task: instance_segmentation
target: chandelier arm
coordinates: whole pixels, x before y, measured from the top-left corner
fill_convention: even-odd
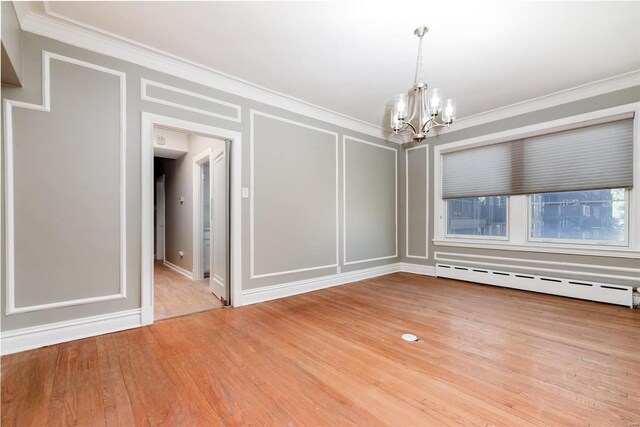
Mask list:
[[[429,120],[427,120],[421,128],[422,132],[428,131],[427,132],[437,124],[433,118],[429,118]]]
[[[412,98],[413,107],[412,109],[410,118],[406,121],[409,123],[415,118],[418,111],[419,111],[418,98],[417,93],[414,93],[413,100]]]
[[[443,127],[447,127],[447,129],[450,125],[451,124],[442,123],[438,123],[432,120],[431,121],[433,124],[429,127],[429,131],[430,130],[434,128]]]
[[[411,130],[414,134],[417,133],[416,127],[410,122],[406,122],[405,124],[405,128],[401,131],[409,130],[407,129],[411,128]]]

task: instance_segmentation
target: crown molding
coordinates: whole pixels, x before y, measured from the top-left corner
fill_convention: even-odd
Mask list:
[[[44,1],[44,13],[37,11],[26,2],[14,2],[20,25],[22,30],[81,48],[109,56],[239,96],[302,115],[364,134],[394,142],[391,133],[379,126],[302,100],[252,83],[188,60],[113,34],[71,19],[52,11]]]
[[[395,134],[382,127],[299,99],[249,82],[188,60],[136,42],[69,18],[50,10],[47,2],[43,2],[43,12],[37,11],[31,2],[20,2],[13,2],[22,30],[126,61],[259,102],[392,142],[400,144],[411,143],[411,137]],[[466,117],[459,118],[451,128],[439,129],[434,135],[441,135],[476,126],[572,102],[635,86],[640,85],[640,69],[623,74],[607,78]]]
[[[630,72],[581,85],[539,97],[534,98],[459,119],[455,123],[451,128],[443,128],[436,134],[441,135],[484,124],[565,104],[640,85],[640,70],[635,70]]]

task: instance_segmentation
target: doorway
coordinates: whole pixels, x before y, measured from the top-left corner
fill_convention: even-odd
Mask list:
[[[151,324],[155,320],[217,308],[225,305],[239,306],[240,259],[232,254],[240,253],[240,220],[240,199],[241,146],[239,133],[166,117],[143,113],[142,139],[143,143],[143,187],[152,191],[143,195],[143,237],[142,312],[143,324]],[[191,169],[191,189],[187,192],[181,180],[187,167]],[[189,234],[189,245],[185,244],[184,234]],[[184,220],[187,213],[192,221]],[[210,140],[211,146],[202,145]],[[189,233],[184,233],[185,228],[191,229]]]

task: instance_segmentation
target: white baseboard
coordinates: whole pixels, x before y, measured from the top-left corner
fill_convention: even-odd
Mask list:
[[[143,326],[141,308],[124,311],[20,329],[4,332],[0,336],[0,354],[4,355],[34,349],[45,346]],[[435,267],[408,263],[395,263],[387,265],[327,276],[242,291],[242,305],[248,305],[295,295],[372,278],[401,271],[431,276],[435,276]],[[170,263],[165,261],[166,266],[187,277],[192,278],[187,271]]]
[[[313,291],[358,281],[393,273],[400,271],[400,262],[387,265],[326,276],[298,281],[263,287],[255,289],[245,290],[242,293],[242,301],[243,305],[248,305],[281,298]]]
[[[400,271],[410,273],[429,276],[436,276],[435,270],[435,266],[431,265],[424,265],[401,262],[400,265]]]
[[[165,259],[163,262],[164,265],[169,268],[179,273],[188,278],[194,280],[193,273],[180,267],[176,265],[171,263]]]
[[[0,336],[0,354],[5,355],[55,344],[114,332],[133,328],[141,326],[141,313],[140,308],[124,311],[54,323],[2,332]]]

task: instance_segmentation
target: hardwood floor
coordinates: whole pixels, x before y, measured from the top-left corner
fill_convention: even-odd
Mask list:
[[[209,288],[208,279],[204,280],[192,280],[163,265],[161,261],[156,261],[154,265],[154,314],[155,320],[160,320],[205,311],[216,309],[222,307],[221,302],[210,292]]]
[[[628,426],[640,424],[640,313],[627,308],[442,279],[401,273],[238,309],[218,310],[163,321],[146,327],[2,357],[2,425],[313,425],[387,425],[410,426],[475,425],[573,425]],[[410,343],[400,339],[403,332],[415,333],[421,341]]]

